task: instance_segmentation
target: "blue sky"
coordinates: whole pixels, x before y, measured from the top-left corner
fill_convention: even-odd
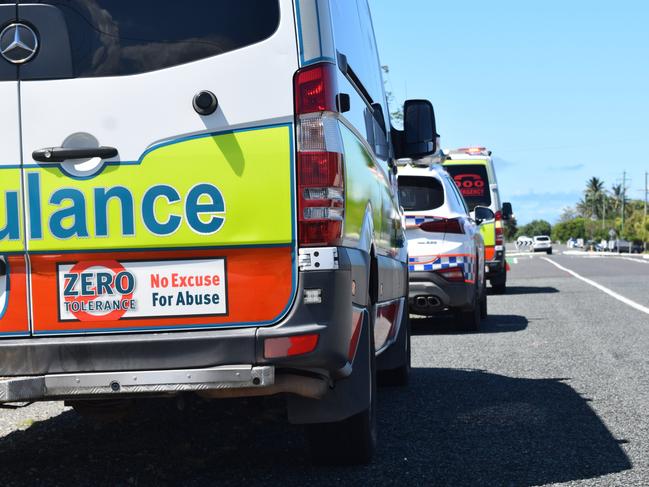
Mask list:
[[[494,1],[370,0],[381,61],[390,67],[389,83],[396,99],[427,98],[433,102],[443,147],[483,145],[491,149],[496,160],[500,188],[504,199],[512,202],[519,224],[541,217],[554,223],[564,206],[576,204],[589,177],[596,176],[604,180],[607,188],[622,179],[622,171],[627,170],[630,197],[643,198],[644,172],[649,170],[649,1],[552,0],[536,1]]]

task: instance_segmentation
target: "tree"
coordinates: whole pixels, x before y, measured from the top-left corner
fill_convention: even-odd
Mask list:
[[[512,215],[510,218],[504,221],[504,234],[506,241],[510,241],[514,239],[518,231],[516,218]]]
[[[568,206],[563,208],[561,214],[559,218],[559,222],[563,223],[572,220],[578,216],[577,211],[574,207],[573,207]]]
[[[551,235],[551,227],[550,223],[544,220],[534,220],[518,229],[517,236],[528,236],[530,237],[538,235]]]
[[[388,65],[382,65],[381,68],[384,74],[383,78],[385,94],[388,105],[388,109],[390,113],[390,117],[392,121],[396,123],[397,128],[403,124],[403,106],[396,101],[394,95],[392,91],[389,87],[389,77],[390,69]]]
[[[586,219],[579,217],[568,221],[557,223],[552,230],[552,240],[566,242],[569,238],[587,238],[586,231]]]

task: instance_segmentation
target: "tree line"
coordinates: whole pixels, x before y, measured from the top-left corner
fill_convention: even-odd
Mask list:
[[[552,226],[546,220],[535,220],[526,225],[518,227],[515,220],[506,221],[505,232],[507,239],[513,239],[522,235],[531,236],[544,234],[551,235],[552,239],[564,242],[570,238],[582,238],[586,240],[608,240],[612,238],[620,238],[640,243],[649,241],[649,219],[646,214],[645,205],[643,200],[629,198],[625,187],[621,184],[612,185],[610,189],[606,190],[604,181],[596,177],[592,177],[587,182],[581,199],[576,205],[564,208],[558,222]]]

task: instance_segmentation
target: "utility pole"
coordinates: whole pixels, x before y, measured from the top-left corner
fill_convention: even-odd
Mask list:
[[[623,237],[624,233],[625,214],[626,186],[626,171],[623,172],[622,185],[622,202],[621,207],[622,211],[621,216],[621,234]]]
[[[623,171],[623,175],[621,183],[622,187],[621,196],[622,200],[621,201],[621,221],[620,238],[624,237],[625,212],[626,200],[627,182],[628,180],[626,176],[626,171]]]
[[[645,170],[644,177],[644,214],[642,220],[642,240],[644,240],[644,251],[647,252],[647,191],[647,185],[649,173]]]

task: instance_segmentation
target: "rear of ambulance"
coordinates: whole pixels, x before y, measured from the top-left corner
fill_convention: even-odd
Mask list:
[[[0,384],[1,402],[52,399],[82,399],[119,395],[206,391],[212,397],[293,392],[313,399],[324,395],[332,378],[349,372],[354,341],[352,325],[352,314],[349,262],[333,250],[309,253],[301,268],[319,272],[300,272],[297,247],[329,247],[340,241],[342,228],[342,159],[340,146],[325,140],[321,113],[332,106],[326,83],[334,64],[301,72],[295,5],[291,0],[196,0],[192,2],[44,0],[25,2],[0,2],[0,29],[18,37],[30,52],[14,50],[15,59],[1,59],[0,104],[11,109],[11,132],[15,139],[0,148],[0,186],[5,203],[0,215],[2,277],[0,281],[0,376],[11,377]]]

